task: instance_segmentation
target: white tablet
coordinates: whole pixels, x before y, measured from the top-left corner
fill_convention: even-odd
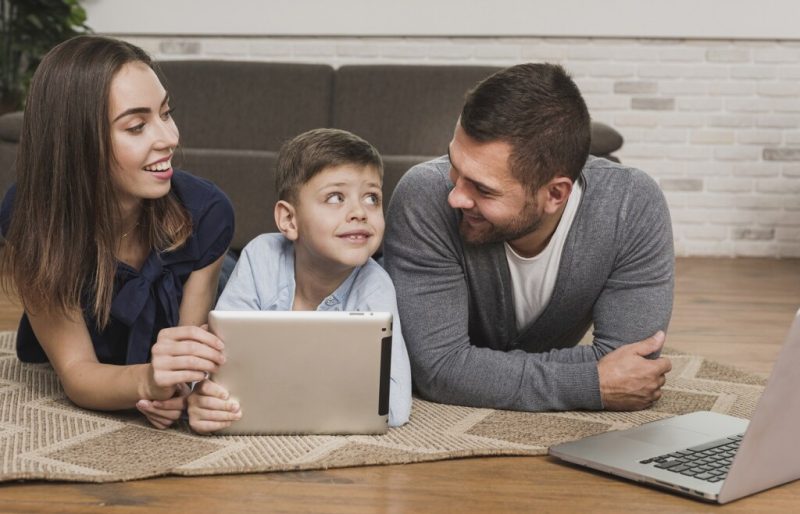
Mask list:
[[[392,327],[392,313],[384,312],[292,311],[212,311],[209,315],[209,327],[225,344],[226,362],[212,379],[226,388],[241,405],[242,418],[217,434],[383,434],[388,428]]]

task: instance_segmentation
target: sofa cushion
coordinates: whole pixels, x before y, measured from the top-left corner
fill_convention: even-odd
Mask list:
[[[241,149],[277,151],[283,142],[297,134],[313,128],[330,126],[330,113],[334,72],[330,65],[220,61],[164,61],[159,63],[160,72],[171,98],[171,105],[176,108],[175,119],[181,133],[181,145],[190,148]]]
[[[394,155],[382,155],[384,165],[383,190],[384,197],[383,201],[384,211],[388,205],[391,195],[399,180],[409,169],[417,164],[439,157],[441,155],[431,156],[424,156],[404,155],[400,156]]]
[[[440,155],[446,153],[467,90],[499,68],[470,66],[376,65],[350,65],[340,67],[336,74],[333,110],[333,123],[335,127],[351,131],[371,142],[384,155]]]
[[[277,197],[274,188],[274,171],[278,153],[263,151],[256,151],[180,148],[175,160],[175,166],[193,174],[210,180],[226,193],[233,204],[235,213],[235,231],[231,247],[239,251],[251,240],[259,234],[276,230],[273,212]]]

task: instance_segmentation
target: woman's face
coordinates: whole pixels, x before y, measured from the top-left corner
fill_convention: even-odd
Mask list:
[[[112,180],[122,203],[123,212],[135,208],[142,199],[153,199],[165,196],[170,189],[173,171],[171,161],[173,152],[178,143],[179,132],[172,118],[168,95],[152,69],[143,62],[132,62],[123,66],[112,80],[110,88],[109,107],[112,148],[112,163],[111,172]]]

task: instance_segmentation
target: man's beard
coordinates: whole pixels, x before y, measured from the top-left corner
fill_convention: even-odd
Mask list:
[[[467,244],[474,245],[480,245],[512,241],[531,233],[538,229],[541,225],[543,221],[542,217],[537,213],[537,206],[535,201],[525,203],[518,217],[509,223],[501,226],[495,225],[486,220],[481,224],[487,227],[476,230],[462,217],[459,226],[459,231],[463,239]]]

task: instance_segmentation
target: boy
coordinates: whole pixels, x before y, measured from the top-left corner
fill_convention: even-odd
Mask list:
[[[217,310],[306,310],[389,311],[394,317],[391,369],[389,425],[398,427],[408,421],[411,404],[411,382],[408,356],[401,332],[394,287],[388,275],[371,257],[380,245],[384,230],[381,192],[383,165],[377,150],[364,140],[348,132],[334,129],[317,129],[301,134],[282,146],[278,157],[276,187],[279,198],[274,210],[275,218],[280,233],[261,234],[246,246],[216,306]],[[220,385],[207,380],[198,384],[189,399],[189,420],[194,431],[203,433],[221,430],[242,416],[239,406]]]

